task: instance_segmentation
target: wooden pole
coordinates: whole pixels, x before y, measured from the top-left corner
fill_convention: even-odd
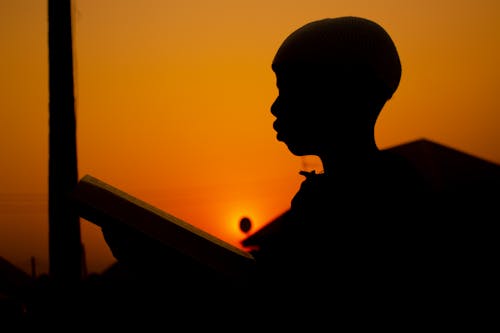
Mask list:
[[[79,216],[69,203],[68,193],[74,188],[78,180],[76,141],[76,125],[74,99],[71,0],[48,0],[48,30],[49,52],[49,275],[57,282],[64,284],[71,284],[82,279],[82,263],[80,221]]]

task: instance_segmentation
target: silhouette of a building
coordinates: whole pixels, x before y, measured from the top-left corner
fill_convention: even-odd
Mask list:
[[[29,295],[27,295],[27,291],[33,286],[34,280],[31,276],[2,257],[0,255],[0,317],[2,323],[15,321],[22,318],[25,310],[26,300]]]

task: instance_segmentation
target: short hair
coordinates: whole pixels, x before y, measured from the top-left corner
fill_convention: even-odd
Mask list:
[[[305,68],[313,66],[321,70],[331,70],[342,73],[355,73],[356,80],[361,80],[372,85],[376,83],[378,90],[383,91],[383,99],[390,99],[398,87],[401,76],[401,64],[397,49],[391,37],[380,25],[368,19],[351,16],[327,18],[308,23],[296,30],[287,37],[279,48],[273,60],[273,66],[285,67],[289,65],[297,65]]]

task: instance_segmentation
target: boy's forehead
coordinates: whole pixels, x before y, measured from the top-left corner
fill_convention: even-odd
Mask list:
[[[330,85],[337,81],[340,81],[346,75],[346,71],[340,66],[324,66],[324,65],[296,63],[295,64],[289,63],[283,64],[273,63],[272,68],[276,76],[278,83],[289,82],[293,82],[297,83],[304,82],[307,84],[313,82],[324,83],[328,82]]]
[[[307,70],[307,67],[299,66],[294,66],[287,64],[289,65],[281,66],[273,65],[272,68],[276,76],[277,81],[278,85],[285,83],[291,83],[298,84],[302,82],[308,82],[311,78],[315,78],[315,72]]]

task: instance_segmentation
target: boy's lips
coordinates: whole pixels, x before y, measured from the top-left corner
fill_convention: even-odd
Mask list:
[[[284,132],[287,132],[283,130],[283,128],[277,120],[273,122],[273,128],[276,132],[276,137],[278,141],[284,141],[286,136]]]
[[[281,132],[282,134],[282,128],[280,126],[278,121],[277,120],[273,122],[273,128],[276,132],[276,133],[278,140],[280,137]]]

